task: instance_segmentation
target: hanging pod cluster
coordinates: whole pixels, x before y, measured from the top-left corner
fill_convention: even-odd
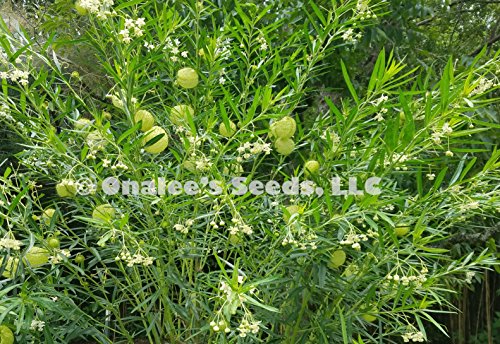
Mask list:
[[[281,154],[286,156],[292,153],[295,148],[295,143],[292,138],[295,133],[296,129],[296,123],[294,119],[288,116],[286,116],[281,119],[277,121],[272,123],[270,127],[270,135],[274,140],[274,146],[277,152]]]

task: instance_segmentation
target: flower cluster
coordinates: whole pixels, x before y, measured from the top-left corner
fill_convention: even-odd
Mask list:
[[[258,42],[260,46],[259,49],[262,51],[266,51],[268,49],[268,45],[266,40],[264,36],[262,35],[261,35],[257,38],[257,42]]]
[[[29,71],[21,70],[16,68],[8,72],[0,72],[0,79],[5,79],[10,80],[14,82],[18,82],[23,85],[27,85],[28,83],[28,79],[30,74]]]
[[[163,50],[164,50],[170,53],[170,58],[172,62],[177,62],[179,59],[179,55],[185,58],[189,57],[188,56],[188,51],[181,51],[181,43],[179,39],[175,39],[173,40],[169,37],[168,37],[163,48]]]
[[[0,108],[0,119],[3,118],[7,120],[8,121],[14,122],[15,120],[10,113],[10,110],[7,104],[2,104],[2,105]]]
[[[373,118],[379,122],[384,121],[385,118],[382,116],[388,112],[388,109],[386,108],[382,108],[377,114],[377,115]]]
[[[354,44],[358,42],[362,37],[362,33],[361,32],[355,33],[354,29],[350,28],[349,28],[342,34],[342,38],[345,42]]]
[[[239,334],[239,336],[243,338],[246,337],[248,333],[250,333],[257,334],[259,330],[259,326],[261,323],[261,321],[254,321],[250,322],[245,318],[244,318],[238,328]]]
[[[372,102],[374,104],[372,105],[378,106],[384,103],[388,100],[388,96],[384,94],[382,95],[377,99]]]
[[[373,238],[379,235],[377,233],[370,230],[367,234],[357,234],[352,231],[349,232],[340,243],[342,245],[350,245],[353,249],[358,250],[362,249],[361,248],[360,242],[363,242],[368,240],[368,238]]]
[[[0,79],[9,80],[13,82],[17,82],[23,85],[27,85],[29,76],[30,75],[29,71],[19,69],[19,65],[21,65],[24,60],[30,60],[31,56],[24,58],[20,56],[15,59],[14,63],[10,62],[7,54],[0,47],[0,63],[5,69],[4,71],[0,71]]]
[[[340,136],[337,134],[333,128],[329,128],[321,132],[320,138],[324,140],[331,144],[331,152],[336,152],[340,146],[341,140]]]
[[[300,242],[294,238],[292,234],[289,232],[282,242],[282,246],[285,246],[289,244],[302,250],[307,250],[309,246],[310,250],[316,250],[317,248],[317,244],[313,241],[317,239],[317,235],[312,232],[308,233],[302,237],[302,241]]]
[[[410,159],[408,155],[396,152],[394,152],[392,156],[390,158],[386,157],[384,161],[384,166],[388,166],[392,164],[396,165],[396,164],[400,165],[395,167],[396,170],[407,170],[408,168],[404,163]]]
[[[34,319],[31,322],[30,326],[30,330],[34,331],[36,330],[40,332],[42,332],[44,328],[46,322]]]
[[[214,332],[223,332],[227,333],[232,332],[228,322],[224,317],[225,312],[223,312],[224,309],[231,314],[235,314],[237,308],[241,306],[243,308],[244,314],[242,319],[238,327],[239,335],[241,338],[246,337],[249,333],[257,334],[259,330],[260,321],[255,321],[251,312],[245,307],[244,303],[245,299],[244,294],[235,289],[229,284],[223,281],[221,281],[219,289],[222,293],[221,299],[223,299],[224,303],[221,309],[219,309],[216,313],[215,319],[210,322],[210,326]],[[245,277],[241,275],[238,278],[238,288],[244,284]],[[252,287],[249,291],[251,294],[255,294],[255,288]]]
[[[414,332],[408,332],[402,335],[403,341],[406,342],[411,342],[409,341],[418,342],[424,342],[424,337],[422,332],[418,331]]]
[[[127,44],[130,43],[133,37],[139,37],[143,36],[144,33],[142,28],[145,24],[145,19],[143,18],[139,18],[135,20],[128,18],[126,19],[125,20],[124,29],[119,32],[122,41]]]
[[[217,322],[213,321],[210,322],[210,326],[214,332],[224,331],[226,333],[232,332],[229,326],[227,325],[226,321],[222,319]]]
[[[453,129],[450,125],[448,122],[444,123],[442,127],[438,129],[433,129],[433,133],[431,134],[431,138],[434,143],[436,144],[440,144],[441,142],[441,138],[444,136],[448,136],[452,134],[453,133]]]
[[[466,272],[466,277],[465,282],[469,284],[472,284],[473,280],[472,280],[475,276],[475,272],[471,271],[467,271],[469,272]]]
[[[20,247],[24,244],[20,241],[15,239],[3,238],[1,239],[0,240],[0,249],[10,249],[18,251],[20,250]]]
[[[212,168],[212,163],[210,159],[204,155],[200,155],[194,162],[194,166],[197,171],[205,171],[210,170],[211,166]]]
[[[397,273],[393,275],[389,274],[386,277],[387,280],[402,284],[403,286],[407,286],[411,283],[414,283],[416,287],[420,287],[424,283],[427,281],[426,273],[428,272],[427,268],[423,267],[418,275],[403,276],[399,276]]]
[[[216,59],[228,60],[230,58],[231,52],[230,48],[231,46],[231,39],[229,38],[218,37],[216,41],[215,49],[214,54]]]
[[[476,210],[480,208],[480,203],[477,201],[474,201],[470,202],[459,205],[459,210],[464,213],[470,210]]]
[[[80,7],[84,10],[88,11],[89,13],[94,14],[100,19],[104,19],[109,16],[113,14],[110,10],[114,4],[114,0],[80,0],[78,3]]]
[[[233,218],[232,221],[233,225],[228,228],[229,231],[231,235],[235,235],[241,232],[245,234],[250,235],[254,232],[253,231],[252,227],[246,224],[245,224],[241,218]]]
[[[109,167],[113,170],[123,170],[125,171],[129,169],[130,168],[121,161],[116,161],[115,164],[111,165],[111,160],[107,159],[103,159],[102,162],[102,166],[105,167]]]
[[[472,90],[471,95],[475,95],[484,93],[490,89],[499,85],[494,82],[495,81],[485,78],[481,78],[474,90]]]
[[[61,249],[63,250],[58,250],[55,254],[49,257],[51,264],[57,264],[63,261],[65,257],[66,258],[68,258],[72,255],[71,254],[70,250],[66,249]]]
[[[181,223],[176,224],[173,226],[175,230],[183,234],[187,234],[189,232],[189,228],[194,224],[194,220],[190,219],[187,219],[184,224],[179,224]]]
[[[236,160],[241,163],[245,160],[248,160],[254,156],[263,153],[267,155],[270,154],[271,150],[271,145],[267,143],[254,142],[256,143],[245,142],[244,144],[237,148],[239,155]]]
[[[358,0],[358,1],[356,5],[356,11],[361,20],[373,18],[377,18],[376,14],[369,8],[369,0]]]
[[[153,264],[154,258],[152,257],[142,255],[140,252],[136,252],[136,253],[132,255],[125,247],[115,259],[117,261],[121,260],[125,262],[126,262],[128,267],[132,267],[135,265],[139,265],[148,266]]]

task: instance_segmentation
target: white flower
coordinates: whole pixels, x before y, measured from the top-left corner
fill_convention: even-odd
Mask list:
[[[135,24],[134,26],[134,20],[130,18],[126,18],[125,20],[124,27],[127,29],[134,28]]]
[[[175,224],[174,227],[174,229],[182,233],[183,234],[187,234],[188,232],[188,228],[185,226],[181,224]]]
[[[139,18],[135,21],[135,25],[140,28],[144,26],[145,24],[145,19],[143,18]]]
[[[20,246],[24,245],[23,244],[21,241],[13,239],[6,238],[2,238],[1,240],[0,238],[0,249],[11,249],[17,251],[19,251],[20,250]]]
[[[469,272],[466,272],[466,280],[465,278],[466,283],[471,284],[472,284],[472,278],[475,276],[475,272],[471,271],[467,271]]]
[[[34,330],[43,331],[44,325],[45,327],[45,323],[46,322],[34,319],[33,319],[30,326],[30,330]]]
[[[451,134],[453,131],[452,127],[448,124],[450,123],[445,123],[442,128],[442,130],[441,128],[443,134],[446,135],[451,135]]]

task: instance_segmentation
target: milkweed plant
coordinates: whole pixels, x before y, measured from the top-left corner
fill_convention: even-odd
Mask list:
[[[454,257],[442,242],[477,220],[499,216],[499,153],[494,144],[479,137],[500,127],[488,118],[486,108],[497,101],[499,57],[482,52],[466,67],[458,68],[451,58],[437,83],[426,70],[408,68],[389,52],[381,51],[363,84],[350,77],[349,65],[338,58],[337,50],[354,47],[366,28],[383,16],[385,1],[333,1],[320,5],[305,3],[300,21],[277,10],[281,2],[140,1],[80,0],[69,10],[80,25],[70,37],[30,35],[27,31],[10,32],[4,22],[0,38],[0,124],[8,131],[16,150],[1,164],[0,189],[0,343],[68,343],[85,340],[102,343],[132,343],[138,339],[153,343],[383,343],[426,342],[429,327],[448,333],[435,314],[455,311],[450,299],[459,287],[469,285],[496,261],[486,248]],[[317,92],[320,79],[337,69],[339,97],[324,96],[320,105],[310,105]],[[82,74],[63,52],[71,48],[88,52],[97,78]],[[377,176],[377,193],[363,193],[363,182]],[[272,185],[271,192],[250,192],[250,185],[261,191]],[[167,192],[159,193],[160,180],[166,184]],[[277,187],[289,182],[291,193]],[[230,182],[239,179],[238,193]],[[131,186],[127,193],[115,187]],[[293,186],[297,179],[308,183]]]

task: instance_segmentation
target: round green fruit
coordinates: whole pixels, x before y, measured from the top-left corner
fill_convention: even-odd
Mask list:
[[[281,119],[271,124],[270,128],[271,134],[273,137],[280,138],[284,139],[293,137],[295,133],[296,129],[296,123],[294,119],[288,116],[286,116]]]
[[[160,139],[151,145],[145,147],[144,150],[149,153],[153,154],[157,154],[163,152],[167,148],[169,140],[168,141],[168,136],[166,132],[163,128],[157,126],[153,126],[146,134],[143,139],[143,145],[145,145],[159,135],[164,135]]]
[[[79,254],[74,258],[74,260],[76,264],[80,264],[84,263],[85,259],[83,255]]]
[[[34,246],[26,253],[25,258],[25,260],[28,262],[31,267],[37,267],[42,265],[48,263],[50,254],[49,253],[46,249]]]
[[[86,142],[89,147],[89,148],[96,149],[103,149],[107,144],[108,143],[105,137],[98,130],[94,130],[88,134],[86,138]]]
[[[112,205],[108,204],[103,204],[98,206],[93,210],[92,217],[95,220],[106,222],[110,222],[111,221],[115,218],[116,214],[115,208]]]
[[[199,81],[199,78],[197,72],[192,68],[186,67],[188,68],[183,68],[178,71],[177,76],[177,84],[184,88],[189,89],[194,88],[198,85]]]
[[[307,161],[304,166],[306,176],[310,175],[314,175],[317,174],[320,168],[320,165],[318,161],[314,160],[309,160],[311,161]]]
[[[287,156],[292,153],[295,147],[295,145],[294,141],[290,138],[278,138],[275,143],[274,145],[277,152],[283,155]]]
[[[283,218],[286,223],[289,223],[293,215],[298,214],[300,214],[299,215],[303,213],[303,207],[298,205],[292,205],[287,207],[286,206],[283,216]]]
[[[342,250],[335,250],[337,251],[333,252],[330,258],[330,260],[329,265],[334,268],[337,268],[341,266],[345,263],[346,259],[346,253]]]
[[[0,325],[0,344],[13,344],[14,342],[14,335],[10,328],[4,325]]]
[[[224,122],[221,123],[219,127],[219,131],[220,135],[221,135],[228,138],[232,136],[236,133],[237,129],[237,127],[235,123],[231,121],[229,121],[229,129]]]
[[[92,121],[86,118],[81,118],[77,120],[76,120],[73,125],[75,130],[83,130],[87,129],[92,126]]]
[[[145,132],[151,129],[154,125],[155,121],[153,116],[149,111],[143,110],[138,110],[134,116],[134,120],[136,123],[141,122],[141,126],[140,130],[144,132]]]
[[[399,237],[403,237],[408,234],[410,230],[410,226],[405,224],[400,224],[396,226],[394,230],[396,235]]]
[[[65,197],[69,197],[67,198],[74,197],[77,193],[77,187],[76,183],[70,180],[64,180],[62,181],[56,185],[56,191],[59,196],[64,198]]]
[[[195,113],[193,108],[191,106],[183,104],[182,104],[174,106],[171,110],[170,115],[170,119],[174,124],[178,126],[182,126],[188,124],[188,119],[189,117],[193,118]]]
[[[49,247],[56,249],[60,247],[60,240],[54,237],[52,237],[48,239],[47,243]]]
[[[51,208],[49,208],[45,210],[42,215],[42,219],[45,224],[48,225],[50,224],[53,217],[55,213],[55,209]]]
[[[375,321],[378,318],[372,314],[366,313],[364,314],[362,314],[361,317],[366,321],[371,323]]]

